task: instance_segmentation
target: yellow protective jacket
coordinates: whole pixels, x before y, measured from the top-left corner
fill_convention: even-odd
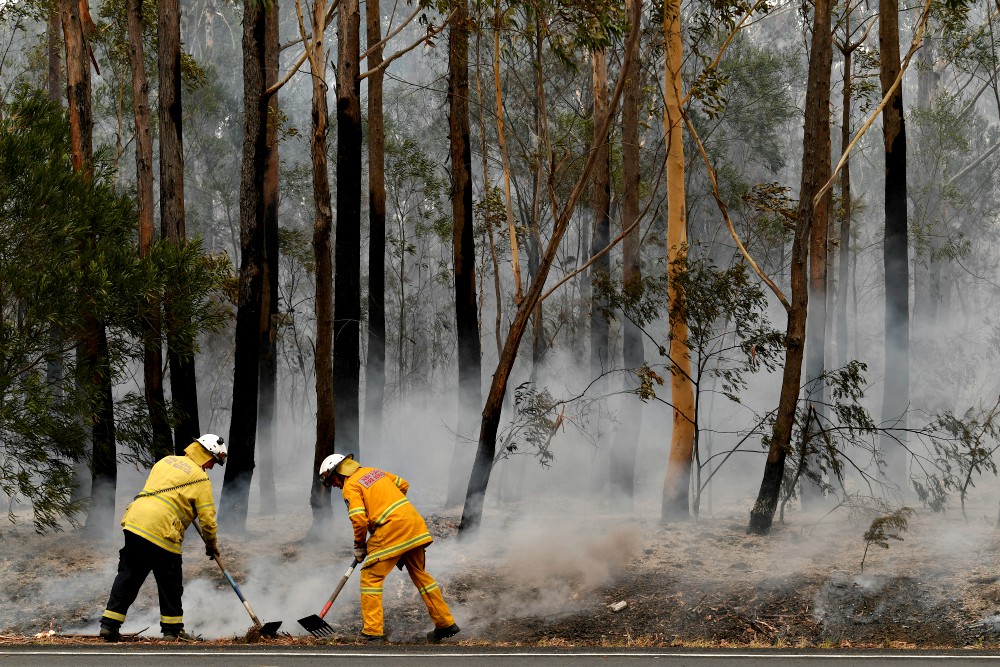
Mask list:
[[[171,552],[180,554],[185,532],[192,521],[197,517],[206,540],[215,540],[217,531],[216,514],[211,483],[207,473],[201,466],[211,459],[211,455],[198,443],[193,443],[185,449],[185,456],[168,456],[161,459],[153,466],[142,491],[126,510],[121,523],[124,529],[134,533]]]
[[[406,497],[409,486],[405,479],[375,468],[361,467],[345,481],[342,492],[353,528],[355,547],[366,545],[366,537],[370,532],[371,536],[367,541],[367,556],[364,567],[372,565],[380,560],[403,553],[413,548],[431,543],[432,539],[424,520]]]

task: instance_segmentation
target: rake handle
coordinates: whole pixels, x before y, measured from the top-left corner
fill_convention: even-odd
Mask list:
[[[333,603],[343,588],[356,567],[360,562],[355,558],[343,577],[319,614],[319,618],[323,618],[332,606]]]
[[[262,627],[263,625],[240,590],[237,584],[223,564],[220,556],[217,552],[213,559],[217,564],[228,582],[236,593],[252,620],[256,627]],[[195,528],[201,538],[207,543],[201,530],[197,522],[193,521],[191,525]]]

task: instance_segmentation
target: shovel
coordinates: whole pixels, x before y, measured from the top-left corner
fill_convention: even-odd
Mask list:
[[[334,601],[341,591],[356,567],[360,562],[355,558],[343,577],[321,611],[318,615],[312,615],[299,619],[298,623],[306,630],[317,637],[334,636],[334,630],[323,618],[331,607]]]
[[[250,605],[241,592],[239,588],[234,580],[223,564],[220,557],[217,553],[214,558],[226,579],[234,590],[253,621],[255,628],[259,629],[260,636],[275,637],[278,629],[281,625],[283,621],[275,621],[262,624]],[[204,541],[204,537],[196,521],[191,523]]]

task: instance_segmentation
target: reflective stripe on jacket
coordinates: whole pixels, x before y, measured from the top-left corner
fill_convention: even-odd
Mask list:
[[[354,532],[354,544],[359,547],[366,544],[367,535],[371,532],[371,538],[367,540],[367,557],[363,566],[369,566],[385,558],[396,555],[433,541],[424,520],[406,497],[409,486],[405,479],[375,468],[361,467],[345,481],[342,491]]]
[[[211,484],[207,472],[200,467],[212,457],[199,443],[193,443],[185,449],[185,456],[167,456],[158,461],[151,470],[140,495],[127,508],[121,523],[124,529],[142,537],[171,552],[180,554],[185,532],[194,518],[198,518],[205,540],[215,539],[217,530],[216,515]]]

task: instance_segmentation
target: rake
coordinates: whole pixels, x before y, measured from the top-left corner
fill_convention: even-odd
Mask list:
[[[317,637],[328,637],[334,635],[334,630],[323,618],[331,607],[334,601],[341,591],[356,567],[360,561],[355,558],[343,577],[319,614],[315,614],[299,619],[298,623],[306,630]]]
[[[261,636],[270,637],[275,637],[277,632],[283,621],[274,621],[266,623],[262,623],[257,616],[248,602],[243,595],[235,581],[223,564],[219,555],[217,553],[214,558],[225,577],[237,595],[250,616],[256,629],[258,629]],[[191,522],[204,541],[204,536],[197,522]]]

